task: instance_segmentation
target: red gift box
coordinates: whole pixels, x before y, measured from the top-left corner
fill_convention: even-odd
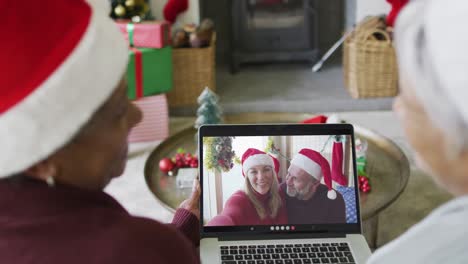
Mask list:
[[[171,37],[170,24],[165,21],[153,21],[149,22],[145,22],[133,24],[134,23],[130,23],[116,22],[120,30],[124,35],[130,46],[135,47],[158,48],[162,48],[171,44]]]
[[[167,99],[165,93],[160,95],[145,97],[132,101],[142,111],[143,115],[141,122],[136,125],[131,131],[128,138],[128,142],[142,142],[163,140],[169,136],[169,115]]]

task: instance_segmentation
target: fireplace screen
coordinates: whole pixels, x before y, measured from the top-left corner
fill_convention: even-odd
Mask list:
[[[247,21],[248,29],[282,28],[287,28],[304,26],[305,20],[304,9],[302,0],[249,0],[247,7],[248,12]]]
[[[232,32],[231,45],[232,49],[231,58],[231,68],[234,72],[238,70],[238,64],[252,62],[285,61],[305,61],[312,62],[316,60],[318,52],[317,45],[317,16],[315,8],[315,1],[311,0],[231,0],[232,8]]]

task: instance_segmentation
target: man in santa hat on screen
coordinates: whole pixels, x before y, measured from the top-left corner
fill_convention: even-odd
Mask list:
[[[329,163],[320,153],[311,149],[303,148],[292,158],[288,171],[286,182],[281,185],[281,191],[285,192],[289,223],[292,224],[315,224],[346,223],[346,216],[345,203],[341,194],[332,189],[332,177]],[[320,183],[323,177],[325,184]]]

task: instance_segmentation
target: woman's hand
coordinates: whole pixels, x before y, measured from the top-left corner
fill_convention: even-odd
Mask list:
[[[195,179],[193,184],[192,191],[190,197],[182,202],[179,207],[187,210],[194,214],[199,220],[200,218],[199,204],[200,192],[200,185],[198,179]]]

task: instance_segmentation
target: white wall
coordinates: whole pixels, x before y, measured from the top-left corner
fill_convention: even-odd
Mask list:
[[[365,16],[369,15],[373,15],[388,14],[389,11],[391,6],[384,0],[356,0],[356,22],[362,20]]]
[[[176,23],[180,22],[181,23],[183,24],[188,23],[192,23],[199,24],[200,20],[199,0],[189,0],[189,6],[188,10],[178,16]],[[160,20],[164,19],[163,14],[162,12],[164,7],[167,2],[167,0],[150,0],[152,14],[157,18],[155,19]]]

